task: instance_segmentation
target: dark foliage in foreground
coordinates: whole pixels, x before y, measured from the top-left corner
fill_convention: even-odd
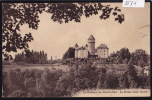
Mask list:
[[[70,71],[65,72],[61,70],[57,70],[52,68],[51,70],[47,69],[41,70],[36,69],[28,70],[28,69],[21,71],[20,69],[12,70],[3,73],[3,85],[4,97],[51,97],[72,96],[75,92],[86,89],[125,89],[140,88],[147,89],[145,88],[150,88],[150,77],[143,74],[137,75],[136,71],[134,70],[134,66],[130,65],[127,65],[127,70],[121,73],[117,73],[111,72],[108,71],[105,66],[98,68],[91,64],[82,64],[82,68],[75,65],[71,66],[72,67],[68,70]]]

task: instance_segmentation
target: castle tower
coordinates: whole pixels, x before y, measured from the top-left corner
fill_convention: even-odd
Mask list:
[[[108,58],[109,48],[106,46],[108,45],[102,44],[101,45],[97,47],[97,54],[99,58]]]
[[[94,39],[93,35],[90,35],[89,39],[88,37],[88,50],[90,55],[95,55],[95,37]]]
[[[76,43],[74,47],[75,47],[75,58],[78,58],[78,49],[79,47],[77,43]]]
[[[86,43],[85,47],[86,51],[86,58],[88,58],[88,45]]]

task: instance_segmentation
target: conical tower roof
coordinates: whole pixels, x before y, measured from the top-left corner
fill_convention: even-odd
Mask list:
[[[86,47],[88,47],[87,43],[85,46]]]
[[[95,40],[95,39],[92,34],[91,34],[89,38],[87,39],[90,40]]]
[[[75,45],[76,48],[79,47],[77,43]]]
[[[106,46],[108,45],[102,44],[96,48],[99,49],[110,49]]]
[[[91,34],[89,38],[87,39],[90,40],[95,40],[95,39],[92,34]]]

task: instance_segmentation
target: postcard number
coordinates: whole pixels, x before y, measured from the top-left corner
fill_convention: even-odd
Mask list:
[[[123,0],[123,7],[144,7],[145,3],[145,0]]]

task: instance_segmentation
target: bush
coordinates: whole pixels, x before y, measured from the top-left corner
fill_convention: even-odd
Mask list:
[[[119,87],[119,83],[118,78],[115,74],[110,73],[106,74],[105,81],[105,83],[104,84],[106,89],[117,89]]]
[[[120,89],[124,89],[129,88],[129,84],[125,74],[122,75],[121,74],[118,78],[119,82],[119,87]]]
[[[10,82],[10,86],[12,89],[11,88],[12,92],[14,90],[24,90],[25,89],[24,84],[24,80],[25,80],[23,76],[21,71],[19,70],[21,69],[16,69],[18,70],[10,70],[9,72],[9,76],[8,81]]]
[[[138,86],[137,80],[138,80],[137,74],[135,70],[135,67],[132,65],[128,65],[127,68],[127,70],[125,74],[126,75],[126,79],[128,79],[129,87],[130,88],[137,88]]]
[[[27,95],[25,91],[21,90],[15,90],[13,93],[8,96],[9,97],[27,97]]]
[[[141,88],[146,89],[150,89],[150,77],[146,75],[139,75],[138,78],[138,87]]]
[[[137,88],[144,88],[149,89],[150,87],[150,80],[149,76],[142,74],[138,77],[137,74],[133,65],[127,65],[127,70],[120,74],[117,74],[109,71],[109,65],[105,66],[104,64],[101,68],[94,67],[96,66],[91,64],[93,63],[88,63],[87,65],[85,59],[82,59],[80,63],[81,67],[77,65],[73,66],[73,65],[70,67],[69,71],[64,72],[61,70],[57,70],[52,68],[51,70],[47,68],[43,70],[33,69],[27,69],[23,71],[20,70],[22,69],[11,70],[8,72],[4,72],[3,75],[3,83],[4,97],[58,97],[69,96],[69,97],[76,92],[80,90],[87,89],[95,89],[93,88],[102,89],[115,89],[120,88],[118,89],[123,89],[130,88],[128,89]],[[113,70],[115,69],[110,68]]]
[[[98,89],[105,88],[105,84],[103,83],[105,83],[105,79],[107,72],[108,71],[104,68],[101,68],[98,75],[98,80],[97,87]]]

